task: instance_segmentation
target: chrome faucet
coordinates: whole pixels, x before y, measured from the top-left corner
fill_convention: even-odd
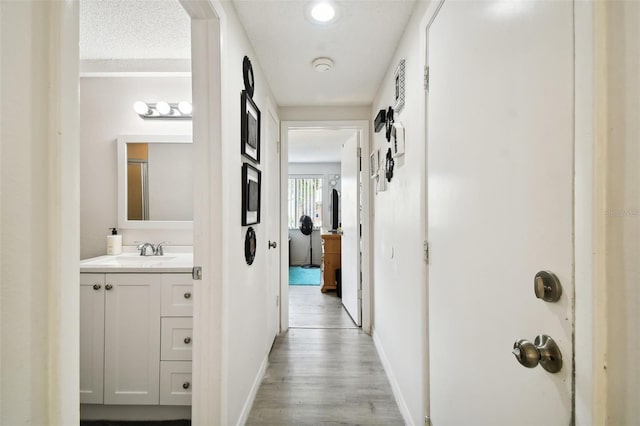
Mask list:
[[[163,250],[163,245],[169,243],[168,241],[164,241],[157,244],[154,250],[154,255],[156,256],[160,256],[164,255]]]
[[[142,243],[137,246],[137,249],[140,250],[140,255],[143,256],[150,256],[155,255],[156,249],[151,243],[145,242],[146,243]]]

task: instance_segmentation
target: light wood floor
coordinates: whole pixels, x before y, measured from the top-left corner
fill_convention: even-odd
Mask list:
[[[320,292],[320,286],[289,286],[289,323],[291,328],[357,328],[342,305],[341,299],[337,297],[335,291],[324,293]]]
[[[293,328],[277,338],[269,358],[269,365],[249,416],[248,425],[404,425],[390,387],[371,338],[353,325],[349,316],[345,313],[348,324],[342,315],[330,314],[335,320],[328,321],[320,318],[321,312],[334,312],[337,306],[343,310],[339,299],[335,297],[335,293],[321,294],[318,287],[291,286],[289,291],[292,296],[290,306],[290,319],[305,328]],[[304,294],[308,292],[312,300],[306,300]],[[304,312],[310,313],[310,318],[304,319]],[[326,323],[333,328],[320,328]]]

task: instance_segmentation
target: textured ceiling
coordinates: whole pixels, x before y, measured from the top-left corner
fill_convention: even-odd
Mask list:
[[[301,129],[297,130],[290,130],[288,136],[288,141],[289,163],[341,163],[341,147],[348,139],[354,135],[355,130],[334,130]]]
[[[369,0],[335,1],[339,9],[339,19],[332,24],[320,25],[311,23],[305,16],[305,10],[310,2],[302,0],[234,0],[235,7],[266,75],[277,102],[280,106],[345,105],[367,105],[371,104],[415,5],[415,0]],[[314,58],[327,56],[333,59],[336,64],[331,71],[323,73],[316,72],[311,65]]]
[[[85,60],[112,59],[190,59],[190,18],[177,0],[80,0],[80,59]]]

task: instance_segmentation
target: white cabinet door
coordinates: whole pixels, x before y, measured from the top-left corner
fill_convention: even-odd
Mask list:
[[[104,404],[159,404],[160,320],[160,304],[161,274],[107,274],[105,282],[105,391]]]
[[[103,404],[104,326],[104,274],[80,274],[80,403],[86,403]]]

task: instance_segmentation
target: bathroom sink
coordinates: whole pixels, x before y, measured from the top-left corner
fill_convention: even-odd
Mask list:
[[[95,258],[86,260],[81,262],[81,266],[85,266],[125,267],[130,268],[143,267],[141,268],[163,265],[169,266],[179,256],[141,256],[138,254],[127,254],[111,256],[102,256]]]
[[[138,252],[128,252],[118,255],[108,255],[82,260],[80,263],[81,272],[180,272],[190,272],[193,266],[193,254],[184,252],[171,253],[161,256],[140,256]]]

